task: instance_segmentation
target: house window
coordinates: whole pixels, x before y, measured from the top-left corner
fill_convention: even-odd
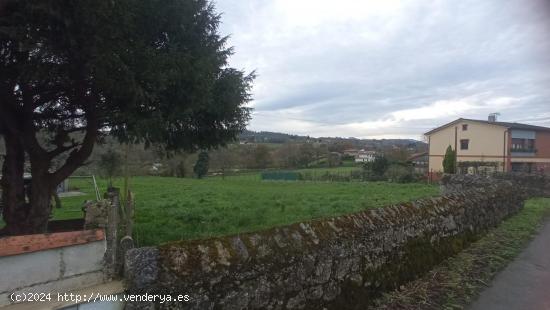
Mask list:
[[[529,139],[513,138],[512,141],[511,151],[522,152],[534,152],[535,150],[535,140],[533,139]]]
[[[464,139],[460,140],[460,146],[461,150],[468,150],[469,144],[469,140],[467,139]]]
[[[462,126],[462,130],[465,131],[469,130],[468,129],[468,124],[463,124]]]

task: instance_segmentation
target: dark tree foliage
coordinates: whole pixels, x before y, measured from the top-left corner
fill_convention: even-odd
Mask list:
[[[298,150],[299,151],[298,158],[298,165],[301,167],[307,168],[311,162],[315,159],[315,150],[312,143],[305,143],[301,144]]]
[[[198,158],[193,168],[193,170],[196,176],[200,179],[204,177],[208,173],[209,167],[209,157],[208,153],[203,151],[199,153]]]
[[[455,152],[450,145],[449,145],[446,150],[445,155],[443,161],[443,167],[444,173],[454,174],[456,171],[456,154]]]
[[[389,163],[386,157],[382,155],[378,156],[377,155],[371,165],[371,168],[374,175],[379,176],[383,176],[384,174],[387,170],[389,166]]]
[[[6,155],[2,170],[2,184],[4,204],[3,219],[7,224],[2,233],[14,234],[46,231],[50,210],[49,197],[57,185],[82,165],[105,134],[110,133],[123,142],[153,144],[161,143],[167,151],[207,149],[230,141],[245,128],[250,112],[245,103],[250,100],[250,88],[254,76],[226,66],[231,50],[218,32],[220,17],[207,0],[147,0],[88,1],[76,0],[44,1],[4,0],[0,7],[0,135],[4,137]],[[23,184],[23,172],[27,155],[33,178],[29,197],[30,203],[26,203]],[[58,167],[52,167],[52,162],[59,157],[66,158]],[[36,138],[38,134],[49,137],[45,143]]]

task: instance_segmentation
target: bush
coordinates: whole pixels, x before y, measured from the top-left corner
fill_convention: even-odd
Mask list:
[[[345,154],[344,155],[343,154],[341,158],[343,162],[344,161],[349,161],[353,162],[355,161],[355,157],[353,155]]]
[[[110,148],[107,152],[100,156],[98,165],[102,173],[102,176],[106,177],[109,181],[109,186],[112,186],[112,178],[120,174],[122,165],[122,159],[121,155],[114,150]]]
[[[417,176],[412,173],[405,173],[407,174],[400,175],[397,179],[397,183],[410,183],[417,182],[418,180]]]
[[[419,181],[421,176],[413,172],[413,167],[403,164],[391,164],[385,174],[388,181],[400,183],[410,183]]]
[[[389,163],[387,159],[383,155],[381,156],[376,156],[375,160],[373,161],[371,165],[371,169],[374,174],[378,176],[383,176],[387,170],[389,166]]]
[[[203,152],[199,153],[197,161],[194,167],[193,166],[193,170],[195,174],[199,179],[203,177],[208,173],[209,167],[209,158],[208,153],[203,151]]]

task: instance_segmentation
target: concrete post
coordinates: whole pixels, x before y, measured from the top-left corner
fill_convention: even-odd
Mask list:
[[[111,279],[117,277],[120,273],[119,263],[117,257],[118,240],[119,212],[120,203],[119,196],[119,190],[116,188],[109,188],[106,197],[111,203],[107,210],[108,214],[108,218],[106,230],[106,237],[107,249],[105,255],[105,274],[106,278]]]

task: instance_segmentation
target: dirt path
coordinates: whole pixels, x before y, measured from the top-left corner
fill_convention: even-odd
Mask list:
[[[490,285],[468,309],[475,310],[550,310],[550,220],[547,220],[537,236],[528,246],[512,263],[496,276]]]

